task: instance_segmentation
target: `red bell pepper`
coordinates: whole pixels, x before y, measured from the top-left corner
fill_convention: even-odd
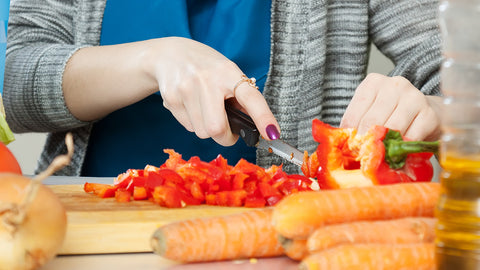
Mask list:
[[[333,127],[316,119],[312,125],[312,131],[313,137],[319,144],[315,152],[309,157],[305,156],[302,171],[307,176],[317,178],[320,188],[332,189],[352,186],[365,185],[390,184],[404,182],[431,181],[433,174],[433,167],[430,161],[431,156],[438,150],[438,142],[410,141],[404,139],[399,132],[380,126],[374,126],[363,136],[357,135],[356,129],[345,129]]]

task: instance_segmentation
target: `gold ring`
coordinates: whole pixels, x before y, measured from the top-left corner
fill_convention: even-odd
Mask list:
[[[259,89],[257,85],[256,87],[256,79],[254,77],[250,78],[243,74],[240,81],[238,81],[235,85],[233,89],[233,94],[235,97],[237,87],[241,84],[245,82],[247,82],[249,86],[256,88],[257,90]]]

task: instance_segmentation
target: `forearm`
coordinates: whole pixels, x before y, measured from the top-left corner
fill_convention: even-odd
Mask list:
[[[62,80],[66,63],[75,52],[82,47],[97,45],[101,31],[101,16],[105,2],[101,0],[89,1],[78,1],[52,0],[46,1],[24,0],[11,1],[8,31],[8,38],[4,95],[4,101],[8,122],[13,131],[17,133],[28,132],[56,132],[75,129],[90,124],[87,122],[81,121],[71,114],[65,103],[62,87]]]
[[[66,104],[73,115],[83,121],[90,121],[98,119],[116,110],[134,103],[158,91],[158,85],[155,79],[146,68],[146,64],[148,56],[148,51],[152,42],[161,43],[157,41],[145,41],[118,45],[89,47],[78,50],[70,59],[65,68],[62,85]],[[161,49],[157,45],[156,49]]]
[[[370,22],[371,36],[372,40],[381,51],[395,63],[395,67],[390,74],[392,76],[402,76],[406,78],[426,95],[439,95],[439,69],[441,62],[440,34],[438,24],[436,8],[438,4],[436,0],[421,0],[417,1],[399,0],[370,0],[371,15]]]

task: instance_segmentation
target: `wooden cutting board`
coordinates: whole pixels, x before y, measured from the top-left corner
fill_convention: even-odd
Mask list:
[[[243,212],[251,209],[247,208],[206,206],[190,206],[178,209],[165,208],[148,201],[133,201],[126,203],[117,203],[114,198],[99,198],[92,194],[84,193],[82,185],[48,185],[57,194],[67,210],[68,221],[66,238],[60,254],[94,254],[117,253],[151,252],[150,237],[159,226],[172,222],[191,218],[216,216]]]

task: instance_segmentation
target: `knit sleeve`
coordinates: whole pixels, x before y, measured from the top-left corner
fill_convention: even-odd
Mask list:
[[[437,15],[438,5],[438,1],[434,0],[372,0],[370,3],[369,15],[370,19],[370,35],[374,44],[378,47],[380,51],[392,60],[395,66],[389,75],[394,76],[402,76],[406,78],[425,94],[432,95],[440,95],[439,82],[439,71],[441,63],[441,41]]]
[[[73,27],[74,29],[73,17],[75,13],[73,0],[52,0],[48,1],[28,0],[16,0],[11,2],[10,15],[8,30],[6,65],[4,96],[4,100],[8,122],[14,132],[49,132],[60,131],[79,127],[86,124],[72,116],[65,104],[62,88],[62,78],[65,65],[72,54],[82,46],[74,43]]]

